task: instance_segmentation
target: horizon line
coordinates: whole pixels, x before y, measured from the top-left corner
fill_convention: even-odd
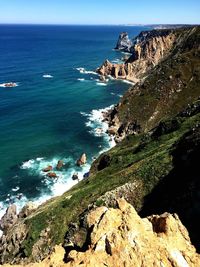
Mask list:
[[[187,25],[196,26],[200,25],[200,24],[194,23],[152,23],[148,24],[138,23],[130,23],[110,24],[91,24],[67,23],[47,23],[8,23],[0,22],[0,25],[20,25],[45,26],[152,26],[163,25],[172,26]]]

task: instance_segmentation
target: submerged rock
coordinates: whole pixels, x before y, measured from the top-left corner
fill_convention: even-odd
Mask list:
[[[53,167],[52,166],[48,166],[42,170],[44,172],[48,172],[53,170]]]

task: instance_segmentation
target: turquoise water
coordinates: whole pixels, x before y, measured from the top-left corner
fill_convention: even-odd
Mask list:
[[[21,207],[27,200],[36,200],[43,201],[53,195],[59,195],[74,184],[71,177],[75,170],[79,172],[81,178],[84,172],[88,171],[94,156],[98,155],[101,151],[110,148],[109,138],[105,134],[96,137],[95,127],[102,127],[99,118],[101,114],[98,110],[109,106],[119,101],[121,95],[127,90],[130,85],[120,81],[110,80],[106,85],[99,83],[97,75],[92,72],[107,58],[112,61],[119,60],[123,55],[119,52],[113,50],[120,32],[127,31],[131,37],[145,29],[140,27],[104,26],[24,26],[0,25],[0,84],[7,82],[16,82],[19,86],[11,88],[0,87],[0,203],[0,209],[4,210],[8,203],[15,202]],[[41,170],[49,164],[55,166],[59,159],[65,160],[65,166],[62,172],[58,172],[59,179],[55,182],[45,177]],[[87,153],[88,163],[83,169],[75,167],[75,162],[82,152]],[[76,68],[83,68],[90,73],[83,73]],[[51,78],[43,78],[45,74],[51,75]]]

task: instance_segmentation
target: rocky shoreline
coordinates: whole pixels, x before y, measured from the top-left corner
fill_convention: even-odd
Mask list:
[[[166,211],[179,214],[190,229],[193,240],[198,241],[197,230],[199,228],[197,215],[199,214],[198,202],[199,196],[198,165],[200,137],[199,118],[199,61],[196,60],[199,55],[199,27],[182,30],[163,30],[147,32],[142,32],[135,46],[134,52],[126,63],[113,65],[108,62],[98,70],[100,75],[106,78],[110,75],[115,78],[137,80],[136,85],[125,93],[119,104],[106,111],[102,111],[102,121],[108,124],[107,134],[116,141],[119,145],[101,155],[93,164],[91,168],[91,175],[58,198],[52,199],[36,209],[31,205],[23,210],[19,218],[14,207],[10,208],[1,222],[5,235],[0,240],[1,263],[22,263],[27,266],[32,261],[39,261],[40,266],[52,266],[51,257],[47,257],[54,249],[55,245],[62,244],[65,250],[61,249],[62,258],[56,264],[63,267],[63,255],[65,256],[66,266],[77,266],[81,265],[94,266],[100,263],[111,266],[116,266],[116,261],[123,265],[126,258],[126,266],[140,265],[149,266],[199,266],[199,256],[190,242],[189,236],[186,230],[180,222],[178,216],[165,213],[159,216],[149,214],[160,214]],[[86,156],[82,155],[77,163],[81,164],[85,162]],[[142,219],[136,214],[135,209],[147,218]],[[133,205],[132,206],[122,199],[116,199],[123,197]],[[126,72],[127,65],[131,72]],[[126,141],[120,142],[127,136]]]

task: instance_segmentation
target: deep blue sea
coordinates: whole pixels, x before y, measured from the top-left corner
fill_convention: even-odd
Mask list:
[[[84,173],[88,171],[94,157],[99,155],[102,151],[108,149],[112,144],[106,134],[98,135],[95,131],[96,126],[106,129],[106,125],[100,123],[101,114],[100,110],[118,102],[122,94],[127,90],[130,85],[119,81],[111,80],[106,84],[99,82],[98,77],[93,71],[106,59],[116,62],[120,60],[123,54],[113,50],[120,32],[127,31],[132,38],[146,28],[140,27],[112,26],[44,26],[0,25],[0,215],[9,204],[15,202],[20,208],[28,199],[40,203],[49,197],[61,194],[74,184],[71,178],[74,171],[78,171],[81,179]],[[64,169],[56,174],[60,177],[56,180],[49,179],[45,176],[41,169],[51,164],[54,168],[60,158],[65,162]],[[84,151],[87,155],[88,163],[82,168],[75,167],[75,162]],[[19,86],[11,88],[2,87],[5,82],[16,82]]]

